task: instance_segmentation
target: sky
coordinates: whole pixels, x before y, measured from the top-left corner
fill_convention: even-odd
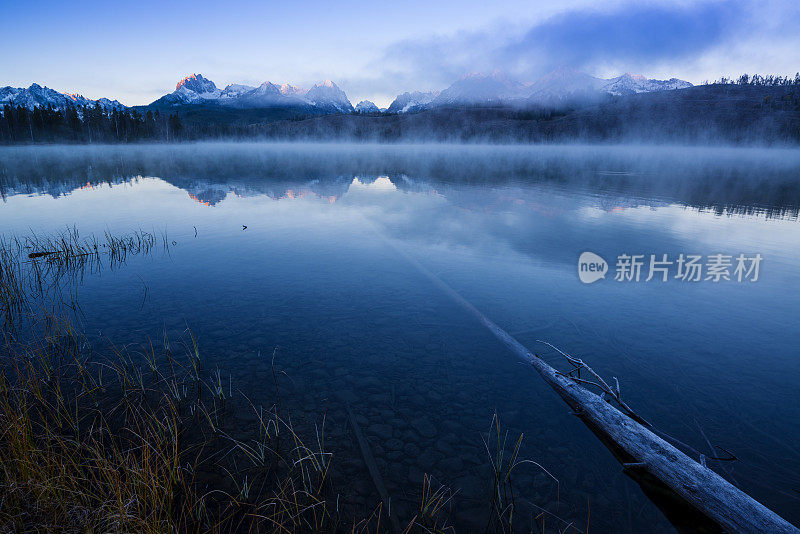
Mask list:
[[[265,1],[228,2],[212,1],[48,1],[10,2],[0,10],[4,20],[0,41],[0,86],[26,87],[35,82],[58,90],[93,98],[108,97],[129,105],[144,105],[175,89],[176,82],[190,73],[200,73],[222,87],[230,83],[291,83],[305,88],[325,79],[336,81],[354,104],[365,98],[385,107],[401,91],[442,90],[465,74],[500,72],[526,83],[564,65],[604,78],[629,72],[659,79],[677,77],[694,83],[747,73],[794,75],[800,68],[800,0],[665,0],[657,1],[517,0],[488,2],[484,0],[378,2],[357,0]]]

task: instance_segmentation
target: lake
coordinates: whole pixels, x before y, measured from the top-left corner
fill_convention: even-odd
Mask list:
[[[215,144],[0,148],[0,234],[55,233],[74,226],[83,236],[150,231],[166,238],[170,248],[130,257],[121,265],[84,273],[77,291],[81,325],[100,346],[138,345],[149,339],[185,340],[187,327],[196,334],[206,370],[220,369],[223,381],[255,402],[274,394],[273,355],[283,402],[311,431],[325,414],[327,449],[334,451],[335,477],[350,506],[367,509],[380,501],[352,432],[347,406],[365,435],[396,513],[407,520],[413,514],[424,472],[454,490],[452,518],[460,530],[484,529],[488,504],[490,427],[495,412],[511,446],[524,433],[520,457],[540,463],[559,483],[534,464],[522,464],[513,472],[522,525],[545,509],[548,525],[571,520],[594,531],[670,532],[672,527],[612,456],[531,367],[518,359],[442,288],[446,285],[527,347],[562,369],[568,366],[542,339],[587,362],[608,381],[617,376],[624,400],[659,429],[710,457],[734,453],[738,461],[709,463],[732,482],[791,522],[800,523],[800,320],[800,150],[624,146],[488,146],[285,144]],[[607,262],[605,276],[589,284],[581,281],[577,259],[588,250]],[[678,277],[680,257],[699,256],[700,280]],[[623,265],[641,255],[640,280]],[[649,276],[653,256],[663,264]]]

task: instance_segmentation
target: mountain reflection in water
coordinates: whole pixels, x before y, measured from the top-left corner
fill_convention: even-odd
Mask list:
[[[134,343],[165,330],[177,339],[188,325],[196,332],[210,368],[221,367],[253,398],[272,385],[268,362],[258,356],[280,346],[278,362],[290,378],[285,385],[293,409],[312,419],[328,408],[330,449],[343,459],[337,476],[352,482],[363,501],[374,502],[369,480],[347,428],[346,403],[360,420],[398,513],[411,512],[413,488],[427,472],[457,490],[453,514],[462,529],[485,527],[486,453],[482,440],[495,409],[511,435],[525,434],[522,456],[541,463],[560,480],[559,494],[537,468],[520,470],[514,488],[536,505],[583,524],[590,508],[593,527],[603,531],[670,531],[669,525],[603,447],[545,385],[403,259],[404,253],[418,261],[530,349],[541,338],[584,358],[605,377],[618,376],[628,402],[656,426],[709,455],[709,443],[733,451],[740,460],[726,469],[730,480],[787,519],[798,523],[800,408],[795,398],[800,370],[797,347],[800,274],[798,215],[800,208],[800,152],[788,150],[662,147],[547,147],[189,144],[115,147],[25,147],[0,149],[0,224],[4,233],[52,232],[75,224],[83,234],[150,229],[166,231],[175,244],[166,255],[130,259],[124,269],[84,278],[78,297],[91,334],[120,343]],[[612,276],[589,286],[577,280],[577,257],[588,249],[611,261],[620,254],[763,254],[763,269],[758,283],[615,282]]]

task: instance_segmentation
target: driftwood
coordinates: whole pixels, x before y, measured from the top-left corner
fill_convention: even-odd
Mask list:
[[[601,396],[588,390],[575,379],[557,371],[480,313],[478,318],[510,349],[529,362],[593,432],[599,435],[627,470],[638,472],[634,477],[661,483],[714,524],[719,526],[719,531],[734,533],[789,533],[800,534],[799,530],[769,509],[730,483],[711,469],[692,459],[646,427],[646,423],[623,404],[628,414],[616,408]],[[697,529],[701,531],[714,530],[708,523]],[[603,382],[600,387],[605,390],[608,386]],[[620,395],[616,387],[616,399]]]
[[[526,348],[475,309],[484,325],[509,348],[531,364],[592,431],[596,433],[635,478],[648,484],[652,490],[654,483],[660,483],[702,515],[692,520],[701,521],[703,516],[709,520],[697,525],[699,531],[714,530],[733,533],[789,533],[800,534],[800,530],[730,483],[711,469],[694,460],[650,430],[647,423],[621,402],[624,412],[607,402],[604,397],[586,389],[577,379],[556,370]],[[618,385],[614,390],[602,381],[591,381],[620,402]],[[594,373],[595,380],[600,378]],[[687,530],[694,530],[684,525]]]
[[[586,369],[592,377],[588,380],[557,371],[498,326],[414,258],[398,247],[394,247],[404,258],[441,290],[478,320],[498,339],[525,362],[529,362],[582,420],[603,442],[622,463],[626,473],[639,482],[645,492],[679,530],[689,532],[766,533],[774,534],[785,533],[800,534],[800,530],[751,497],[734,486],[711,469],[691,458],[657,435],[646,421],[633,412],[620,398],[618,382],[613,389],[580,360],[571,357],[558,350],[577,369]],[[664,501],[689,505],[676,515],[664,507]],[[603,397],[583,387],[582,383],[599,387],[603,392]],[[606,401],[606,395],[620,404],[621,411]]]
[[[544,379],[594,432],[598,434],[620,460],[626,470],[638,471],[634,478],[647,479],[651,476],[719,526],[723,532],[740,533],[796,533],[800,531],[782,518],[734,486],[711,469],[694,460],[658,436],[640,422],[619,410],[600,396],[590,391],[568,376],[557,371],[538,357],[534,356],[529,360]]]

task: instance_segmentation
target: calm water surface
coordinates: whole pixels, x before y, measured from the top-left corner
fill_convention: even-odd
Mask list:
[[[526,522],[541,507],[565,519],[591,523],[593,531],[670,531],[671,527],[609,453],[532,370],[519,361],[419,269],[428,270],[525,345],[563,367],[553,353],[535,342],[542,338],[586,360],[605,377],[618,376],[626,401],[660,429],[708,454],[719,444],[740,459],[723,467],[731,481],[794,523],[800,523],[800,320],[800,153],[795,151],[625,147],[388,147],[319,145],[215,145],[17,148],[0,150],[1,234],[60,231],[75,224],[82,235],[152,230],[168,234],[172,247],[84,277],[79,296],[88,335],[122,345],[164,335],[180,340],[188,325],[197,335],[207,370],[219,367],[230,382],[257,404],[274,393],[270,362],[274,347],[286,404],[301,419],[318,422],[327,409],[328,448],[336,453],[338,483],[355,491],[349,505],[366,508],[378,502],[346,418],[348,403],[367,436],[397,514],[411,517],[424,472],[457,491],[453,514],[462,530],[484,528],[489,470],[484,441],[494,412],[512,436],[524,433],[523,457],[538,461],[560,480],[558,488],[536,465],[521,466],[515,480]],[[758,282],[643,282],[618,282],[612,279],[619,254],[667,254],[674,259],[680,254],[762,254]],[[592,285],[580,283],[577,256],[589,249],[610,262],[612,274]],[[242,425],[248,424],[247,408],[242,407]]]

